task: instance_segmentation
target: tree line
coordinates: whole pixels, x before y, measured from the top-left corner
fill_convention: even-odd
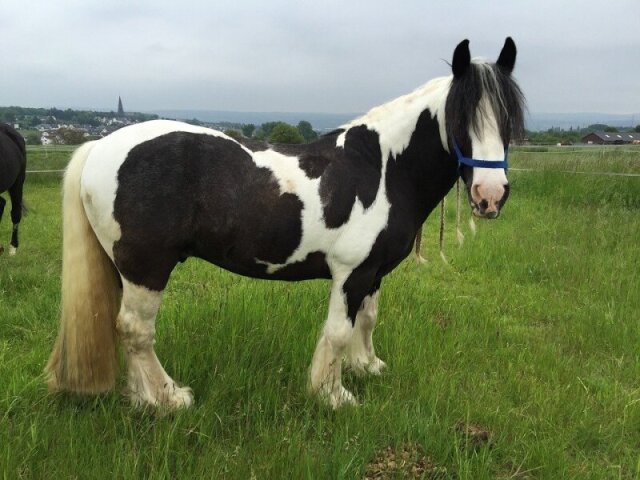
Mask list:
[[[285,122],[279,121],[266,122],[258,126],[251,124],[242,125],[239,130],[233,129],[226,129],[225,133],[236,138],[240,135],[247,138],[252,138],[266,141],[273,144],[299,144],[312,142],[318,138],[318,133],[314,131],[309,121],[301,120],[296,127]]]
[[[252,123],[247,124],[226,122],[218,122],[214,124],[206,123],[194,118],[185,122],[195,125],[216,128],[221,130],[227,135],[237,140],[241,140],[245,138],[260,140],[275,144],[299,144],[312,142],[319,137],[318,133],[314,130],[310,122],[302,120],[295,126],[282,121],[271,121],[256,125]]]

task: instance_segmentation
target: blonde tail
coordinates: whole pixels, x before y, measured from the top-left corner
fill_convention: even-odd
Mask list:
[[[117,359],[115,323],[120,304],[120,285],[115,267],[98,241],[94,232],[88,221],[81,198],[80,181],[85,162],[94,143],[90,142],[76,150],[66,170],[63,191],[63,250],[61,319],[58,337],[45,370],[50,390],[64,390],[81,393],[97,393],[107,391],[114,387],[117,371]]]

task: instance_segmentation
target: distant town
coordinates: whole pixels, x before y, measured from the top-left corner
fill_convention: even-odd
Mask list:
[[[103,137],[125,126],[162,117],[156,114],[124,111],[122,99],[118,98],[117,110],[107,112],[51,108],[0,107],[0,121],[11,124],[22,133],[28,145],[74,145]],[[605,145],[640,144],[640,125],[623,127],[597,123],[585,127],[567,128],[554,127],[541,131],[527,131],[526,138],[520,143],[535,145]],[[179,120],[220,130],[233,137],[245,137],[268,141],[272,143],[304,143],[316,139],[319,131],[326,132],[326,128],[314,129],[310,122],[302,120],[295,126],[279,121],[272,121],[258,124],[223,121],[207,122],[195,118]]]
[[[27,145],[77,145],[87,141],[101,138],[125,126],[160,118],[160,115],[135,112],[126,112],[119,97],[117,110],[107,112],[52,108],[0,107],[0,121],[14,126],[24,137]],[[302,120],[295,126],[279,121],[266,122],[260,125],[221,121],[217,122],[206,122],[192,117],[192,119],[179,119],[188,123],[216,129],[236,138],[246,137],[277,143],[304,143],[316,139],[318,135],[309,122]]]
[[[118,99],[118,107],[117,111],[104,112],[49,108],[0,107],[0,120],[13,126],[23,134],[28,145],[79,144],[85,141],[103,137],[124,126],[158,118],[157,115],[137,113],[125,113],[123,108],[121,99]]]

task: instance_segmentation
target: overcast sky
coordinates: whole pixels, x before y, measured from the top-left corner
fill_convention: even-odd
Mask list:
[[[519,50],[515,74],[526,94],[530,112],[591,112],[628,113],[640,111],[640,4],[638,0],[604,1],[512,0],[474,1],[361,1],[337,0],[321,1],[235,0],[229,1],[153,0],[1,0],[0,27],[3,48],[0,58],[0,104],[39,107],[116,109],[119,94],[128,110],[179,109],[358,113],[412,90],[430,79],[451,73],[447,64],[458,41],[469,38],[472,55],[495,60],[507,34],[513,37]]]

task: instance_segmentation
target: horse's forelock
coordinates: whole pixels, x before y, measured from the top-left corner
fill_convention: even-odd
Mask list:
[[[498,124],[498,128],[503,139],[513,138],[518,139],[524,137],[524,97],[516,82],[510,75],[494,64],[476,60],[472,62],[471,67],[463,77],[453,79],[446,103],[447,132],[451,141],[456,141],[462,143],[469,137],[469,129],[480,135],[485,120],[491,112]],[[488,107],[492,112],[486,111]]]

